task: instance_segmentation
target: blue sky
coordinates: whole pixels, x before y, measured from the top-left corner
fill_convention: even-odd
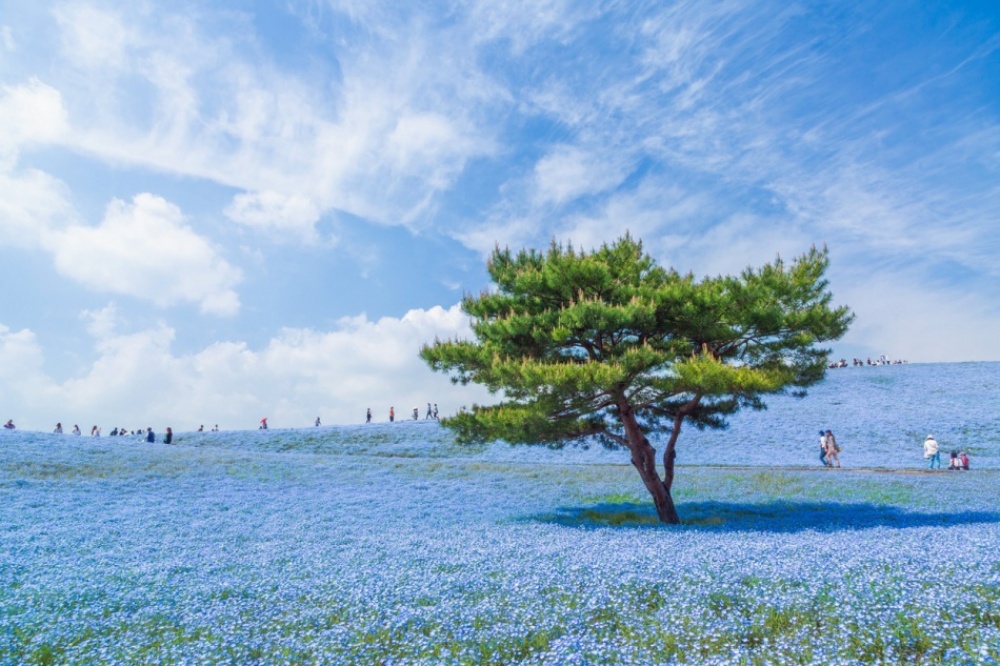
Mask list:
[[[264,415],[276,426],[356,422],[370,406],[378,419],[437,401],[444,413],[486,397],[475,388],[453,387],[416,358],[421,343],[466,332],[466,320],[455,307],[462,295],[488,287],[483,260],[495,245],[544,247],[552,238],[589,248],[631,231],[661,263],[701,275],[731,272],[826,243],[831,252],[830,288],[858,314],[851,332],[833,347],[837,356],[878,356],[924,361],[996,360],[1000,321],[1000,7],[993,3],[606,2],[375,2],[309,0],[277,2],[0,2],[0,371],[0,416],[39,430],[60,421],[102,425],[250,428]]]

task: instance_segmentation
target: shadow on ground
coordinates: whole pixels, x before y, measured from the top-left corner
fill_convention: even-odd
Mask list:
[[[767,503],[705,502],[679,503],[677,507],[682,521],[681,529],[706,529],[716,531],[759,531],[785,533],[806,530],[828,531],[859,530],[883,527],[902,528],[1000,523],[1000,512],[958,511],[944,513],[908,511],[892,506],[864,503],[831,503],[779,501]],[[532,516],[526,520],[580,528],[597,528],[606,527],[679,529],[675,527],[660,524],[651,503],[601,503],[582,507],[562,507],[551,513]]]

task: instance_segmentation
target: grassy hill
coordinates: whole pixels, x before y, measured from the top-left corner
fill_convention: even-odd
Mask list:
[[[1000,657],[1000,512],[995,505],[1000,472],[857,471],[757,466],[686,465],[675,492],[684,526],[660,527],[635,474],[619,453],[596,448],[561,451],[493,445],[462,449],[434,422],[406,422],[368,426],[218,433],[180,433],[174,446],[139,443],[130,438],[82,438],[15,432],[0,437],[0,664],[238,663],[449,664],[677,663],[704,664],[995,663]]]

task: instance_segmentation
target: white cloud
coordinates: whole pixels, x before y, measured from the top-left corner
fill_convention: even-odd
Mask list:
[[[362,315],[341,320],[332,330],[285,329],[258,350],[242,342],[218,342],[190,355],[175,355],[171,349],[175,332],[165,325],[127,334],[116,333],[122,322],[114,306],[84,315],[95,338],[96,358],[85,374],[56,383],[41,374],[43,359],[33,332],[11,333],[0,324],[0,377],[5,378],[4,406],[21,426],[42,429],[57,421],[95,423],[105,427],[151,425],[159,429],[168,425],[179,431],[195,429],[198,425],[219,423],[223,428],[253,428],[261,416],[268,416],[273,428],[308,426],[318,414],[325,423],[359,423],[370,406],[377,420],[385,420],[390,405],[403,417],[413,407],[436,401],[444,414],[453,412],[463,405],[491,400],[483,388],[454,386],[444,375],[433,373],[417,355],[422,344],[469,335],[467,319],[458,306],[410,311],[401,318],[383,318],[373,321]],[[18,372],[44,379],[41,383],[14,381]]]
[[[582,195],[598,195],[620,184],[627,173],[627,166],[620,159],[616,159],[606,151],[594,153],[575,146],[561,145],[556,147],[535,165],[536,199],[542,204],[552,203],[558,205]]]
[[[118,313],[117,307],[114,303],[110,303],[105,307],[97,311],[86,310],[81,313],[81,318],[87,322],[87,330],[90,335],[98,340],[103,340],[112,338],[121,319]]]
[[[6,245],[29,249],[43,246],[48,233],[67,224],[75,219],[75,212],[68,200],[68,193],[63,183],[43,172],[36,170],[27,170],[22,172],[6,171],[0,166],[0,246]]]
[[[315,240],[315,224],[320,217],[319,207],[309,198],[299,195],[288,195],[272,191],[237,194],[231,203],[224,211],[225,215],[235,221],[248,226],[284,233],[289,233],[307,240]]]
[[[32,77],[26,84],[0,86],[0,244],[26,248],[39,247],[46,232],[50,229],[64,225],[72,220],[74,215],[64,183],[42,171],[35,169],[18,169],[19,154],[23,147],[35,144],[56,141],[65,135],[68,129],[67,113],[58,90]]]
[[[543,39],[567,40],[577,25],[596,15],[599,10],[588,5],[564,0],[489,0],[472,3],[469,8],[469,22],[476,40],[487,41],[499,39],[510,40],[513,52],[519,55]]]
[[[448,185],[463,165],[465,156],[475,152],[474,142],[469,139],[468,132],[463,132],[456,127],[455,121],[437,113],[418,113],[401,116],[387,138],[388,154],[397,168],[407,173],[425,173],[430,187],[441,190]]]
[[[44,359],[42,349],[37,340],[36,336],[32,331],[25,329],[15,332],[0,322],[0,375],[3,379],[0,385],[7,388],[2,390],[11,391],[13,387],[32,380],[41,375]]]
[[[59,272],[93,289],[129,295],[151,301],[162,307],[182,302],[199,303],[202,312],[220,315],[233,315],[239,310],[239,299],[234,288],[242,279],[241,272],[224,260],[210,244],[185,224],[180,209],[162,198],[147,194],[138,194],[130,205],[118,199],[111,202],[100,225],[93,227],[77,225],[50,234],[45,241],[53,254]]]
[[[56,141],[65,135],[68,129],[68,117],[59,91],[33,77],[25,84],[11,86],[7,85],[0,88],[0,162],[4,157],[4,153],[8,153],[7,159],[13,161],[20,146],[26,143]]]
[[[59,25],[63,52],[67,59],[79,66],[90,68],[108,67],[117,68],[124,64],[130,39],[130,31],[121,17],[116,13],[98,8],[92,5],[78,3],[72,4],[66,3],[53,10],[53,15]]]
[[[7,419],[13,419],[17,425],[22,426],[22,417],[35,427],[43,427],[47,422],[48,416],[40,413],[39,406],[62,405],[58,387],[44,372],[44,353],[35,333],[27,328],[15,332],[0,322],[0,404],[7,413],[2,417],[5,423]]]

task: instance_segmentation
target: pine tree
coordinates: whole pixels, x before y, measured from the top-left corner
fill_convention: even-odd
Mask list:
[[[495,249],[487,265],[496,289],[463,299],[462,308],[471,318],[475,340],[437,340],[420,351],[432,369],[452,374],[453,382],[482,384],[502,400],[441,421],[464,443],[496,440],[558,447],[587,436],[627,449],[663,523],[676,524],[680,521],[671,496],[676,446],[684,421],[701,428],[725,428],[727,417],[742,408],[764,409],[764,396],[785,393],[800,396],[824,376],[830,351],[817,345],[843,336],[853,316],[846,307],[833,307],[824,274],[829,262],[827,251],[813,248],[787,266],[780,258],[757,269],[748,268],[739,275],[700,279],[660,267],[629,235],[589,253],[553,242],[548,251]],[[664,439],[661,477],[650,435]]]

